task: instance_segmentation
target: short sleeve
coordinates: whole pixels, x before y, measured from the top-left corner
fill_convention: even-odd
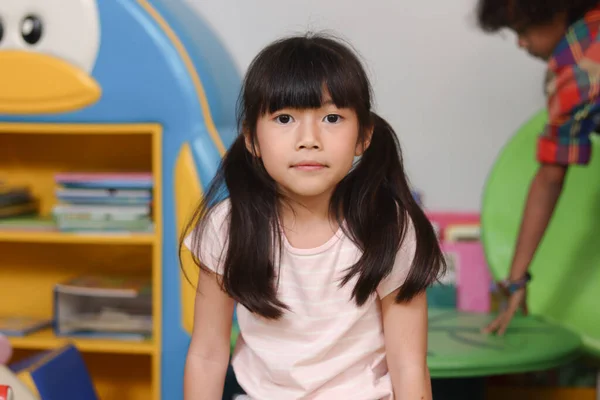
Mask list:
[[[378,296],[382,299],[401,287],[405,282],[413,262],[416,246],[416,236],[414,226],[410,223],[402,244],[396,256],[393,268],[390,274],[379,283],[377,290]]]
[[[538,162],[562,165],[588,165],[591,155],[591,144],[590,135],[597,129],[600,106],[598,95],[600,88],[600,65],[590,62],[583,62],[579,65],[562,67],[559,71],[553,73],[547,87],[548,101],[548,121],[545,128],[538,141],[537,152]]]
[[[209,215],[202,233],[197,241],[196,238],[199,232],[197,228],[184,238],[184,244],[205,267],[214,272],[221,275],[223,274],[223,265],[227,249],[226,246],[228,234],[228,228],[227,214],[222,205],[218,205]]]

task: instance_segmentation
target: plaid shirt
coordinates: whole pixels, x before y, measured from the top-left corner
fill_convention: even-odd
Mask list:
[[[583,18],[571,25],[549,60],[546,81],[546,91],[548,102],[548,122],[538,142],[537,158],[540,162],[565,165],[577,164],[584,165],[589,162],[591,151],[590,135],[595,131],[600,122],[600,6],[586,14]]]

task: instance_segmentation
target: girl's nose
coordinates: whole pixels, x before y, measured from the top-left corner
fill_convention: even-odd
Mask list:
[[[320,149],[321,145],[319,139],[318,124],[306,123],[301,125],[300,129],[299,136],[296,147],[298,149]]]

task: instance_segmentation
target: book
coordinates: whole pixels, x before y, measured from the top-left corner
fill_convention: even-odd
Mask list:
[[[29,334],[51,326],[52,319],[38,318],[27,316],[0,316],[0,333],[1,333],[7,336],[25,336]]]
[[[149,205],[152,201],[152,191],[143,189],[104,189],[60,188],[56,190],[57,199],[62,203],[77,204],[100,205]]]
[[[143,172],[139,173],[62,173],[55,175],[55,179],[56,183],[66,188],[101,188],[124,189],[151,189],[153,186],[153,178],[151,173]]]
[[[33,199],[31,194],[28,188],[23,186],[17,186],[13,187],[9,186],[0,186],[0,207],[4,207],[31,202]]]
[[[52,214],[60,232],[120,232],[151,232],[155,229],[152,219],[153,195],[153,178],[151,173],[144,172],[138,173],[76,173],[60,173],[54,176],[58,186],[55,193],[59,203],[52,208]]]
[[[0,218],[5,218],[19,216],[24,215],[28,215],[37,214],[39,207],[37,201],[33,200],[26,203],[22,203],[5,206],[0,206]]]
[[[64,218],[58,218],[57,223],[57,227],[61,232],[70,233],[79,233],[84,234],[88,233],[103,234],[101,233],[111,234],[154,233],[154,224],[150,219],[146,218],[137,220],[128,221],[106,220],[108,221],[94,220],[81,220]]]
[[[102,188],[96,189],[72,188],[60,188],[56,190],[57,197],[84,197],[82,198],[91,197],[118,197],[141,198],[150,198],[152,194],[151,190],[141,189],[106,189]]]
[[[79,231],[117,231],[140,232],[151,232],[154,226],[150,217],[151,209],[149,205],[92,205],[86,204],[74,205],[58,204],[53,209],[53,215],[59,230],[72,232]]]
[[[137,219],[141,217],[145,217],[149,215],[151,211],[150,205],[73,205],[59,204],[53,207],[53,214],[63,216],[68,215],[88,219],[111,219],[130,220]]]
[[[0,218],[0,231],[46,231],[57,231],[57,226],[53,218],[45,217],[41,217],[36,215],[32,216],[27,215],[23,216]]]

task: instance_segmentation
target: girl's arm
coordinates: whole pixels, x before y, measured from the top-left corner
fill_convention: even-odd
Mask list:
[[[388,367],[396,399],[417,400],[432,400],[431,384],[427,362],[427,331],[428,327],[427,300],[425,292],[418,295],[409,302],[397,304],[394,300],[399,291],[395,291],[382,299],[382,308],[384,333]]]
[[[221,400],[222,396],[225,378],[229,361],[231,328],[234,306],[234,301],[220,288],[215,274],[201,271],[198,281],[198,293],[195,301],[194,326],[185,366],[184,381],[184,400]]]

